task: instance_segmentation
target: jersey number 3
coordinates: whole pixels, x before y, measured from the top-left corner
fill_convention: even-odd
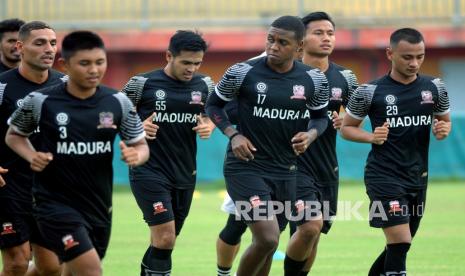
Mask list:
[[[62,139],[66,139],[67,137],[67,128],[64,126],[60,126],[59,129],[60,133],[59,137]]]

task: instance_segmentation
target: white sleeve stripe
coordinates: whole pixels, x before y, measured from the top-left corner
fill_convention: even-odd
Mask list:
[[[346,108],[346,113],[352,117],[358,120],[359,120],[363,121],[364,119],[364,117],[361,117],[356,115],[351,112],[349,108]]]
[[[10,120],[11,121],[9,118],[8,123],[10,126],[14,131],[15,132],[23,136],[28,137],[34,132],[26,133],[21,131],[18,127],[18,126],[10,124]]]
[[[145,131],[141,133],[141,134],[134,138],[127,140],[125,140],[126,144],[130,145],[133,144],[134,144],[145,138],[146,134]]]
[[[325,103],[319,106],[313,107],[315,106],[308,106],[308,109],[314,110],[318,110],[323,108],[327,106],[328,106],[328,102],[325,102]]]
[[[437,115],[441,116],[446,114],[450,112],[450,108],[445,111],[441,112],[433,112],[433,115]]]
[[[215,86],[215,92],[218,97],[224,101],[229,102],[233,100],[233,98],[228,98],[226,97],[218,91],[218,90]]]

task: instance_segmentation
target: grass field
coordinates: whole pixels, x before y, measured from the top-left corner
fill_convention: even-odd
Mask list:
[[[465,257],[465,183],[455,182],[434,182],[429,185],[426,213],[408,256],[408,264],[409,275],[465,275],[464,261]],[[223,183],[199,185],[189,216],[179,237],[173,255],[173,276],[193,276],[216,275],[216,262],[215,241],[226,220],[226,215],[219,210],[223,197]],[[342,219],[335,222],[329,235],[322,237],[316,262],[311,275],[366,275],[371,263],[384,246],[384,238],[381,231],[369,227],[366,219],[360,220],[353,219],[349,220]],[[138,275],[140,260],[148,245],[149,233],[129,188],[120,186],[115,189],[113,227],[111,242],[104,263],[104,275],[119,276]],[[343,201],[364,201],[359,212],[366,218],[368,204],[364,186],[360,183],[347,183],[341,182],[339,199]],[[275,260],[270,275],[282,275],[283,260]],[[285,251],[288,235],[287,230],[281,237],[279,250]],[[243,238],[243,246],[241,252],[250,242],[250,236],[248,232]],[[238,260],[233,269],[237,268]]]

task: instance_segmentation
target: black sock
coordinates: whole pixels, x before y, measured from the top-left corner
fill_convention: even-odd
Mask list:
[[[231,267],[222,267],[218,265],[217,268],[217,270],[218,276],[230,276],[231,271]]]
[[[379,276],[382,274],[384,274],[384,270],[386,254],[386,247],[374,262],[371,267],[369,271],[368,276]]]
[[[286,254],[286,256],[284,262],[284,275],[287,276],[295,276],[299,275],[306,262],[306,260],[301,261],[297,261],[292,259]]]
[[[410,247],[410,243],[397,243],[393,244],[387,244],[387,250],[384,269],[386,275],[399,276],[407,276],[406,265],[406,261],[407,253]]]
[[[171,273],[171,268],[172,266],[171,261],[171,257],[172,249],[161,249],[151,246],[150,246],[144,255],[141,265],[141,276],[169,276]]]
[[[310,271],[301,271],[299,275],[300,276],[307,276],[309,272]]]

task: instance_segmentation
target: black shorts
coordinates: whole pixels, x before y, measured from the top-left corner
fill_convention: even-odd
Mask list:
[[[331,183],[318,183],[320,189],[323,211],[323,226],[321,232],[327,235],[333,223],[337,213],[338,197],[338,192],[339,182],[333,182]]]
[[[104,225],[100,225],[93,224],[88,221],[77,211],[71,207],[66,205],[54,202],[39,204],[35,212],[40,232],[41,232],[48,247],[56,253],[62,262],[67,262],[72,260],[86,252],[94,248],[101,260],[104,258],[110,240],[111,224]],[[59,214],[57,214],[56,210],[59,210]]]
[[[175,220],[175,227],[176,235],[179,235],[185,220],[189,213],[193,197],[195,187],[193,184],[191,188],[185,188],[181,189],[174,187],[174,185],[152,179],[135,177],[132,175],[130,180],[130,184],[132,191],[137,203],[143,214],[144,219],[149,226],[159,225],[171,221]]]
[[[370,199],[370,203],[369,218],[371,227],[382,228],[409,223],[414,216],[419,221],[422,217],[425,211],[426,193],[426,188],[419,190],[406,189],[404,192],[397,196],[376,196],[368,194]]]
[[[297,183],[296,204],[298,212],[296,216],[296,225],[300,225],[307,221],[309,221],[321,216],[323,217],[323,226],[321,232],[325,234],[329,232],[337,211],[338,186],[338,182],[326,183],[317,183],[314,178],[307,174],[301,173],[297,173]]]
[[[37,244],[41,246],[45,246],[44,242],[41,236],[36,222],[32,214],[32,209],[30,213],[25,213],[23,210],[31,209],[31,203],[14,200],[4,197],[0,198],[0,223],[1,227],[0,232],[0,249],[3,249],[18,246],[28,241]]]
[[[236,210],[241,219],[246,223],[251,223],[262,220],[266,220],[275,213],[277,218],[280,230],[283,231],[292,215],[295,211],[295,203],[296,183],[295,178],[286,180],[273,179],[256,175],[226,175],[225,178],[228,193],[233,200],[236,206]]]

